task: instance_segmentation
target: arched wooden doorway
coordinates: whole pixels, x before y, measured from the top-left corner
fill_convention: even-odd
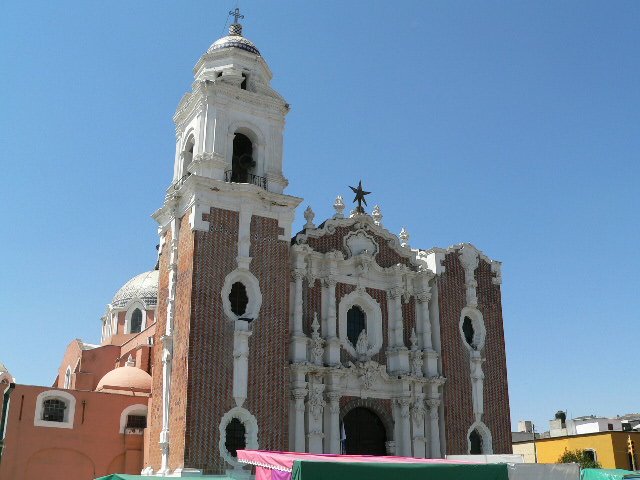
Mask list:
[[[356,407],[349,411],[344,417],[343,425],[344,429],[346,454],[373,455],[386,455],[386,431],[383,423],[379,416],[370,409],[363,407]]]

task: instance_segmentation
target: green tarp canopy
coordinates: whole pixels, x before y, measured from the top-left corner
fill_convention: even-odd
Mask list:
[[[620,469],[582,469],[580,475],[581,480],[612,480],[635,479],[640,479],[640,472],[636,472]]]
[[[294,461],[292,480],[441,480],[508,480],[508,468],[506,464],[449,464],[399,463],[362,463],[307,461]]]

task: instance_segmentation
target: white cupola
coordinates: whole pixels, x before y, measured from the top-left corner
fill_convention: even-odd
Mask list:
[[[173,183],[176,187],[190,175],[197,175],[231,183],[252,184],[275,193],[282,193],[288,182],[283,176],[282,167],[284,118],[290,107],[283,98],[269,86],[272,73],[254,43],[243,37],[238,18],[243,18],[236,9],[234,23],[230,26],[229,34],[214,42],[195,65],[192,91],[183,97],[174,116],[176,127],[176,154]]]

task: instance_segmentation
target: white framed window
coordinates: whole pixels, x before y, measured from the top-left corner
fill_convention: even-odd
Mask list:
[[[493,454],[492,441],[492,436],[490,431],[486,425],[482,422],[478,421],[472,424],[467,433],[468,451],[467,449],[468,454],[476,454],[489,455]]]
[[[221,456],[231,465],[235,467],[243,467],[244,465],[238,461],[233,451],[241,447],[254,450],[259,449],[258,442],[258,426],[256,418],[247,410],[241,407],[235,407],[228,411],[221,420],[219,427],[220,432],[219,449]],[[244,443],[240,435],[244,434]]]
[[[339,336],[343,347],[351,356],[357,356],[355,346],[349,339],[349,318],[355,315],[348,315],[354,306],[364,314],[365,319],[364,323],[367,337],[369,344],[368,356],[371,356],[379,352],[382,347],[383,342],[382,323],[382,313],[378,302],[365,291],[356,289],[351,293],[343,297],[340,301],[338,308],[338,324]]]
[[[459,329],[463,345],[469,350],[474,350],[481,351],[485,344],[486,331],[482,313],[477,309],[473,307],[466,307],[462,309],[459,324]]]
[[[145,305],[140,300],[133,300],[127,307],[127,311],[125,317],[124,334],[139,333],[146,328],[147,318]]]
[[[73,429],[76,399],[72,394],[62,390],[48,390],[39,394],[36,399],[36,408],[34,416],[34,426],[41,427],[64,428]]]
[[[247,270],[236,269],[228,274],[225,279],[221,292],[221,297],[225,314],[231,320],[236,321],[242,318],[252,321],[257,319],[262,302],[262,297],[258,280],[252,273]]]
[[[125,433],[125,429],[129,429],[130,433],[138,433],[143,434],[142,430],[146,427],[148,415],[148,406],[143,404],[135,404],[127,407],[121,412],[119,427],[119,433]]]

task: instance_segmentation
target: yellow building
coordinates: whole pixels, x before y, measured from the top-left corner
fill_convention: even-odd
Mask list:
[[[618,431],[607,431],[594,433],[539,439],[532,441],[517,442],[513,444],[513,453],[523,454],[525,462],[545,463],[557,463],[559,458],[565,451],[584,450],[592,452],[594,459],[600,463],[603,468],[613,469],[615,468],[633,470],[628,445],[628,439],[632,441],[636,450],[634,459],[635,469],[640,469],[637,449],[640,448],[640,432]]]

